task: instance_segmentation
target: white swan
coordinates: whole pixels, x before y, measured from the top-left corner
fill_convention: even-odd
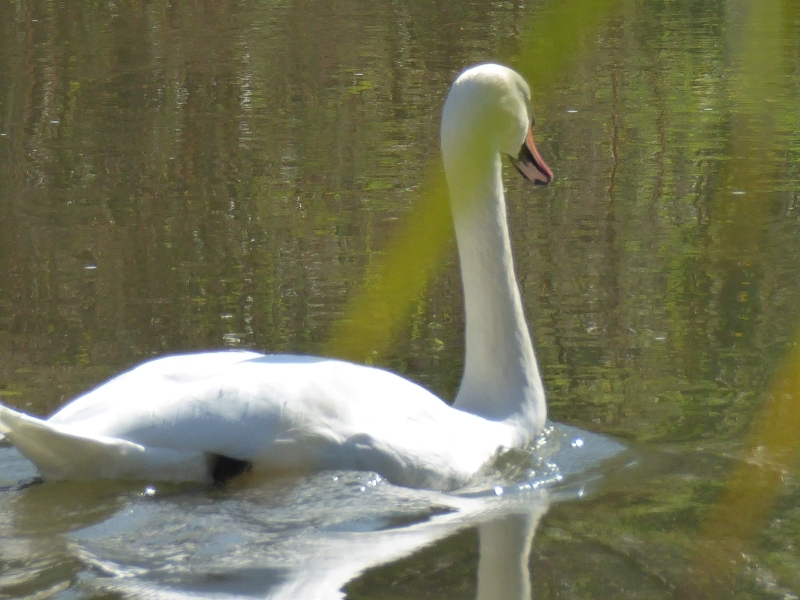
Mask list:
[[[542,430],[546,416],[545,398],[513,268],[501,174],[501,155],[513,155],[518,170],[534,183],[549,184],[553,174],[538,154],[531,135],[530,89],[518,73],[493,63],[470,68],[457,78],[444,105],[441,142],[463,277],[466,314],[466,360],[462,383],[453,407],[416,384],[384,370],[329,359],[288,355],[264,355],[247,351],[225,351],[164,357],[143,364],[84,394],[44,421],[0,405],[0,433],[36,466],[44,479],[94,479],[105,478],[188,481],[220,479],[247,468],[274,470],[362,469],[375,471],[396,484],[446,490],[464,485],[501,448],[522,447]]]

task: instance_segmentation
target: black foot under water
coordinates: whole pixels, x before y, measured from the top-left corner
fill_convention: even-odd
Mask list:
[[[215,483],[224,483],[232,478],[251,470],[253,465],[251,461],[241,460],[221,455],[211,455],[210,468],[211,474]]]

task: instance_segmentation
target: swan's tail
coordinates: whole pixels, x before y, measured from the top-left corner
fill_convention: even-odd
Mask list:
[[[0,447],[8,446],[12,445],[9,439],[8,440],[7,433],[11,430],[3,421],[3,417],[6,412],[14,413],[15,412],[8,408],[0,404]]]
[[[181,451],[167,448],[150,448],[125,440],[101,436],[88,436],[69,431],[67,427],[36,418],[0,405],[0,434],[36,466],[43,478],[49,480],[78,479],[143,479],[201,481],[209,478],[207,459],[202,453]]]

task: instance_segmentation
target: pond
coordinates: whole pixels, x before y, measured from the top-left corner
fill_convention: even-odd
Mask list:
[[[13,448],[0,447],[0,598],[232,597],[338,598],[799,598],[800,585],[800,346],[800,4],[791,0],[578,0],[519,2],[194,2],[47,3],[18,1],[0,7],[0,402],[45,416],[82,392],[146,359],[170,353],[227,348],[331,355],[387,367],[452,400],[460,382],[464,346],[461,284],[452,230],[426,214],[440,197],[439,126],[443,100],[454,77],[470,64],[496,60],[516,67],[532,85],[538,147],[556,174],[551,186],[535,189],[505,170],[515,267],[547,394],[552,427],[543,446],[524,456],[513,455],[471,488],[452,494],[397,488],[373,473],[345,471],[264,479],[251,474],[216,487],[110,482],[25,484],[36,472]]]

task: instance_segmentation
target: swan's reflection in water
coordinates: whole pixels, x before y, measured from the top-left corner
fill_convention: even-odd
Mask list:
[[[539,499],[525,508],[530,512],[499,515],[454,513],[437,516],[426,522],[379,533],[361,534],[328,547],[325,552],[310,556],[307,568],[268,595],[272,598],[338,598],[343,596],[341,589],[350,581],[369,568],[395,561],[411,554],[426,546],[468,527],[476,525],[476,520],[486,520],[478,525],[480,544],[477,597],[481,599],[526,599],[530,597],[528,558],[536,525],[549,506],[546,494],[539,494]]]
[[[80,566],[71,574],[72,586],[93,594],[98,588],[132,597],[165,598],[343,598],[343,587],[369,570],[394,563],[459,532],[477,527],[479,539],[476,598],[526,599],[530,597],[528,562],[536,526],[553,501],[577,497],[585,485],[603,472],[601,462],[621,452],[622,446],[608,439],[558,425],[547,445],[551,454],[541,464],[558,464],[558,475],[541,467],[533,479],[487,486],[463,495],[399,488],[366,473],[325,473],[298,479],[236,482],[226,489],[206,490],[180,488],[151,490],[114,491],[115,502],[103,501],[107,510],[98,511],[90,501],[84,511],[74,510],[74,528],[61,524],[52,535],[64,562]],[[92,494],[78,485],[47,484],[15,493],[16,532],[3,532],[8,538],[23,538],[36,518],[25,509],[35,507],[41,524],[43,496],[53,495],[51,511],[64,521],[62,492]]]
[[[513,599],[528,600],[531,596],[530,589],[529,556],[536,527],[550,504],[544,501],[526,513],[504,515],[479,525],[479,556],[477,590],[477,600]]]

